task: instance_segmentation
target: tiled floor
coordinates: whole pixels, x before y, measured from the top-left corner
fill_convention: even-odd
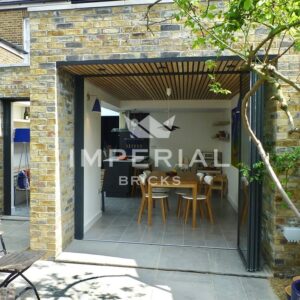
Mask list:
[[[236,248],[237,232],[237,216],[235,212],[226,200],[221,201],[216,195],[213,200],[213,208],[215,219],[215,224],[210,224],[206,219],[202,220],[198,216],[198,225],[196,229],[192,229],[191,220],[186,226],[183,222],[182,218],[178,219],[176,215],[177,198],[174,194],[170,199],[170,209],[165,226],[162,222],[159,205],[154,210],[154,217],[153,226],[148,227],[146,214],[141,225],[137,224],[137,215],[140,202],[140,198],[107,198],[106,212],[102,217],[86,234],[84,240],[80,241],[74,240],[57,259],[61,261],[78,262],[88,262],[94,264],[148,268],[164,270],[173,270],[216,273],[221,274],[233,274],[246,276],[251,275],[246,271]],[[257,272],[256,276],[268,277],[270,274],[265,267],[262,272]]]
[[[140,198],[106,198],[106,211],[101,218],[85,235],[85,240],[115,241],[113,242],[128,242],[163,245],[181,245],[226,248],[235,249],[237,242],[237,215],[226,199],[221,200],[217,194],[212,201],[215,220],[215,224],[211,224],[206,218],[202,220],[197,211],[197,219],[198,225],[196,229],[192,229],[190,217],[188,224],[185,225],[182,218],[177,218],[176,214],[177,198],[173,193],[169,198],[170,210],[167,217],[167,222],[164,226],[162,222],[160,206],[157,204],[153,214],[153,226],[149,227],[147,224],[147,218],[146,213],[143,217],[141,224],[137,224],[137,216],[140,203]]]
[[[27,221],[2,220],[1,220],[0,218],[0,229],[3,233],[3,238],[8,252],[18,251],[27,249],[29,246],[29,222]]]
[[[87,300],[102,299],[118,299],[125,300],[129,299],[152,300],[231,300],[235,299],[252,300],[278,300],[274,294],[267,279],[251,278],[182,272],[174,272],[155,270],[149,270],[134,268],[127,268],[71,264],[43,261],[39,261],[32,266],[26,273],[26,274],[36,285],[42,299],[58,299],[62,300],[73,299]],[[21,299],[26,300],[36,299],[30,291],[23,295]],[[15,282],[15,286],[18,288],[24,287],[24,283],[21,279]]]
[[[224,249],[183,246],[166,246],[154,245],[136,244],[129,243],[74,240],[56,260],[61,262],[82,263],[129,267],[148,268],[162,270],[184,271],[191,272],[220,274],[250,276],[254,274],[247,272],[237,250],[233,249],[228,251]],[[264,265],[262,271],[255,272],[255,276],[263,278],[273,276],[267,267]]]

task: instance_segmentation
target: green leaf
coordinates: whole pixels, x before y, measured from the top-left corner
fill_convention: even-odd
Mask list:
[[[244,9],[248,11],[249,10],[252,8],[253,0],[245,0],[244,3]]]

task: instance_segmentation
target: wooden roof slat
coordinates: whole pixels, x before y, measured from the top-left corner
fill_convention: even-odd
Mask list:
[[[143,100],[160,100],[167,99],[166,88],[169,87],[173,90],[170,99],[178,100],[191,99],[195,100],[208,99],[228,99],[239,92],[240,86],[240,68],[243,62],[235,60],[223,60],[217,61],[214,71],[217,79],[223,87],[232,91],[231,95],[216,95],[209,90],[209,84],[211,81],[207,73],[209,72],[204,60],[170,60],[160,62],[156,61],[154,62],[146,61],[126,63],[127,61],[118,63],[111,61],[106,64],[101,62],[89,64],[73,64],[60,66],[66,71],[74,75],[88,76],[86,78],[107,92],[122,100]],[[243,81],[249,80],[244,76]]]

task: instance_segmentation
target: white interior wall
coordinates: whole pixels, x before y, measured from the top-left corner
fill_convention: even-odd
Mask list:
[[[228,194],[227,196],[233,208],[237,211],[238,211],[238,188],[239,176],[239,172],[237,168],[231,165],[231,142],[232,138],[231,133],[231,127],[232,123],[231,110],[237,106],[239,95],[237,95],[232,99],[231,104],[231,108],[226,110],[225,115],[226,115],[225,119],[230,120],[230,125],[228,125],[228,129],[230,133],[230,144],[229,142],[230,147],[225,147],[223,150],[224,159],[226,159],[226,161],[230,163],[229,167],[223,169],[225,174],[227,175],[228,181]]]
[[[170,161],[173,167],[178,161],[178,149],[182,148],[184,157],[191,158],[196,148],[202,151],[212,151],[213,149],[217,149],[222,152],[224,164],[229,164],[229,166],[223,168],[223,172],[228,176],[228,199],[235,210],[238,211],[238,179],[239,173],[237,168],[231,165],[231,112],[232,108],[236,107],[239,97],[237,94],[232,100],[225,110],[219,111],[214,110],[214,109],[202,111],[188,111],[182,110],[171,113],[169,116],[176,115],[175,124],[180,127],[180,129],[172,132],[169,139],[150,139],[150,157],[154,159],[154,149],[171,149],[173,156]],[[211,138],[220,130],[224,130],[230,133],[230,142],[219,141]],[[151,116],[162,122],[166,121],[168,117],[167,112],[150,112]],[[216,127],[212,125],[219,121],[229,121],[230,124],[222,127]],[[168,168],[162,161],[158,167],[167,170]]]
[[[154,153],[155,149],[170,149],[173,154],[173,156],[170,161],[173,167],[178,161],[178,149],[183,149],[183,157],[191,159],[196,149],[200,149],[202,151],[213,151],[214,149],[218,149],[223,152],[225,149],[230,147],[230,143],[211,138],[220,130],[224,130],[221,128],[212,126],[215,122],[224,121],[224,117],[225,111],[206,111],[177,111],[169,115],[172,116],[176,116],[174,125],[179,126],[180,129],[173,131],[168,139],[150,139],[150,157],[154,159]],[[168,119],[168,115],[167,112],[152,112],[150,115],[162,123]],[[168,167],[161,161],[159,168],[164,169],[168,169]]]
[[[100,113],[92,112],[92,106],[97,96],[101,100],[101,91],[95,86],[86,80],[85,79],[84,88],[84,96],[85,94],[84,103],[84,147],[89,156],[92,157],[101,147],[101,117]],[[99,190],[100,184],[101,166],[98,165],[98,160],[95,160],[91,166],[85,159],[84,172],[84,231],[86,232],[101,216],[101,195]],[[90,96],[90,100],[88,100],[88,93]]]

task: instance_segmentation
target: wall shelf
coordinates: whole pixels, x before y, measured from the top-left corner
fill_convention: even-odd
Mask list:
[[[218,121],[220,122],[213,123],[213,126],[217,127],[218,126],[226,126],[230,125],[230,121]]]
[[[228,137],[219,137],[215,136],[212,138],[220,141],[229,142],[230,140],[230,138]]]
[[[30,119],[16,119],[12,121],[15,123],[30,123]]]

